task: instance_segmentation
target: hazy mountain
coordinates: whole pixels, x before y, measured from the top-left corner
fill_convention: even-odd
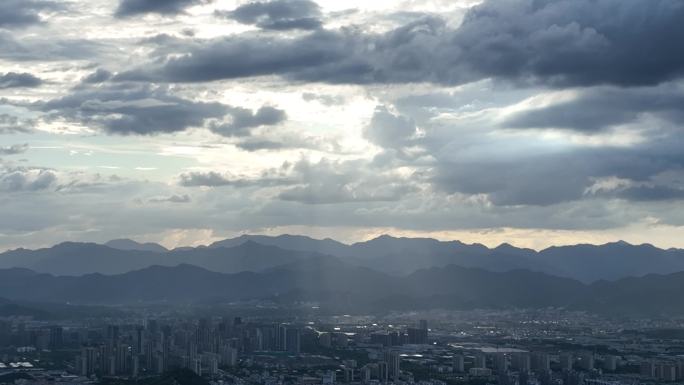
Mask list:
[[[169,262],[165,265],[174,265],[180,263],[186,263],[198,266],[214,271],[228,273],[247,271],[258,271],[294,262],[301,259],[322,256],[316,253],[283,249],[279,247],[262,244],[249,240],[244,243],[229,247],[187,249],[183,250],[175,250],[167,254]]]
[[[162,253],[169,251],[164,247],[156,243],[141,243],[128,239],[115,239],[107,242],[103,245],[116,249],[123,250],[148,251]]]
[[[633,276],[641,276],[654,273],[659,274],[666,274],[684,270],[684,250],[678,249],[663,250],[648,244],[634,245],[624,242],[617,242],[601,245],[580,245],[556,247],[552,247],[530,255],[535,262],[545,263],[538,270],[561,276],[572,277],[586,282],[590,282],[602,279],[611,280]]]
[[[684,272],[663,275],[657,274],[650,274],[639,278],[633,277],[621,279],[613,282],[601,281],[591,284],[592,295],[585,299],[582,307],[594,311],[608,311],[618,314],[636,315],[651,314],[684,314],[684,298],[681,294],[684,290]]]
[[[393,275],[406,275],[420,269],[445,266],[453,264],[465,267],[483,268],[492,271],[506,271],[521,269],[544,272],[549,274],[576,279],[587,283],[602,279],[612,280],[632,276],[640,276],[652,273],[670,273],[684,270],[684,250],[676,249],[663,250],[650,245],[633,245],[623,242],[610,243],[603,245],[581,245],[553,247],[538,252],[532,249],[520,248],[505,243],[492,249],[479,244],[470,245],[457,241],[440,241],[428,238],[397,238],[384,235],[368,241],[348,245],[327,239],[319,240],[306,237],[286,235],[274,237],[245,235],[240,237],[217,242],[209,247],[240,244],[249,240],[286,249],[311,252],[320,252],[343,258],[348,262],[372,268]]]
[[[581,245],[554,247],[539,251],[504,244],[492,249],[478,244],[470,245],[455,241],[445,242],[427,238],[398,238],[383,236],[364,242],[347,245],[330,239],[320,240],[302,236],[284,235],[280,236],[245,235],[217,242],[207,247],[183,248],[162,252],[156,247],[124,240],[114,242],[114,247],[89,243],[62,243],[51,248],[36,250],[17,249],[0,254],[0,268],[25,267],[36,271],[62,275],[77,275],[91,273],[115,274],[140,269],[154,265],[173,266],[184,263],[202,267],[218,272],[231,273],[245,271],[256,272],[310,257],[335,256],[350,264],[370,268],[389,275],[404,276],[421,269],[454,265],[484,269],[495,272],[501,272],[521,269],[542,272],[557,276],[572,278],[588,283],[603,279],[610,280],[655,273],[662,274],[684,271],[684,250],[676,249],[663,250],[650,245],[632,245],[622,242],[599,245]]]
[[[684,299],[679,295],[684,289],[684,273],[623,279],[614,282],[602,281],[589,285],[571,279],[552,276],[543,273],[520,270],[497,272],[454,266],[421,270],[405,277],[392,276],[362,267],[352,266],[332,257],[314,257],[258,272],[244,272],[232,274],[218,273],[187,264],[172,267],[156,266],[117,275],[90,274],[79,277],[57,276],[36,273],[23,269],[0,269],[0,292],[10,300],[65,302],[80,304],[118,304],[146,302],[178,303],[264,299],[287,303],[291,301],[319,301],[323,306],[354,311],[384,311],[398,309],[454,308],[459,309],[484,308],[534,308],[561,307],[621,315],[684,315]]]
[[[110,274],[122,273],[136,269],[140,269],[151,265],[164,263],[164,254],[148,251],[126,250],[115,249],[110,247],[93,243],[85,243],[65,242],[49,248],[34,250],[19,249],[0,254],[0,267],[22,267],[31,269],[38,272],[45,272],[60,275],[80,275],[95,272]]]
[[[331,266],[318,257],[302,264],[293,264],[261,273],[247,272],[224,274],[185,264],[173,267],[155,266],[118,275],[89,274],[80,277],[60,276],[34,273],[30,274],[22,269],[0,270],[0,290],[7,298],[40,301],[105,304],[120,303],[132,303],[142,301],[159,301],[236,300],[272,297],[294,291],[306,293],[326,292],[343,293],[349,290],[359,297],[377,289],[390,290],[394,279],[368,269],[336,264],[333,270],[328,270]]]
[[[35,250],[18,249],[0,254],[0,268],[19,267],[28,268],[37,272],[59,275],[80,275],[92,273],[117,274],[140,269],[154,265],[173,266],[184,263],[192,264],[215,271],[228,273],[246,271],[257,271],[288,263],[304,258],[308,258],[319,255],[314,253],[292,251],[249,241],[234,247],[183,249],[168,251],[164,253],[153,251],[123,250],[93,243],[62,243],[51,248]]]
[[[292,235],[285,235],[276,236],[254,235],[243,235],[236,238],[228,239],[216,242],[208,246],[209,248],[230,247],[234,247],[250,241],[264,245],[275,246],[284,249],[340,256],[352,255],[348,252],[349,246],[340,242],[330,239],[319,240],[304,236]]]

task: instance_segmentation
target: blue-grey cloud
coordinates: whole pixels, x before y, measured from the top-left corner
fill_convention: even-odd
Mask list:
[[[286,120],[286,115],[285,111],[269,106],[264,106],[255,111],[243,108],[236,107],[230,108],[229,121],[225,122],[215,122],[209,126],[210,130],[217,134],[228,137],[236,136],[237,137],[250,135],[253,128],[264,126],[271,126],[276,125]]]
[[[37,87],[42,84],[42,80],[39,78],[29,73],[7,72],[9,73],[0,74],[0,89],[17,88],[28,88]]]
[[[409,144],[410,139],[416,134],[417,130],[416,123],[410,118],[394,114],[385,107],[381,106],[376,108],[369,124],[363,129],[363,136],[372,143],[385,148],[397,148]]]
[[[627,90],[612,88],[590,89],[583,92],[575,99],[540,108],[522,111],[512,116],[502,123],[503,127],[516,128],[555,128],[575,130],[588,133],[601,131],[614,126],[634,122],[643,114],[648,113],[679,125],[684,124],[684,113],[681,108],[684,104],[684,92],[677,87],[654,87],[650,88],[636,88]]]
[[[657,185],[650,186],[639,186],[618,190],[612,195],[631,201],[659,201],[684,200],[684,188],[680,187]]]
[[[0,155],[15,155],[24,153],[29,149],[29,145],[25,143],[23,144],[17,144],[9,146],[0,146]]]
[[[507,157],[498,157],[494,154],[473,159],[461,159],[457,153],[440,155],[431,181],[438,190],[469,195],[484,194],[493,204],[504,206],[529,205],[550,205],[581,200],[596,195],[587,192],[598,178],[618,178],[641,184],[653,185],[656,177],[667,172],[682,172],[684,168],[684,156],[679,148],[683,144],[681,136],[674,135],[648,141],[636,146],[625,148],[619,147],[575,148],[562,151]],[[630,190],[618,189],[612,192],[597,194],[606,197],[618,197],[624,199],[646,200],[638,198],[650,192],[651,200],[668,198],[671,194],[659,194],[651,188],[637,189]],[[675,185],[658,185],[657,189],[680,189]]]
[[[195,82],[265,75],[279,75],[292,80],[352,84],[429,82],[443,84],[461,84],[485,78],[498,78],[512,81],[561,87],[606,84],[625,86],[653,85],[681,76],[684,70],[684,55],[676,43],[684,38],[684,4],[675,0],[635,1],[610,0],[599,2],[588,0],[568,0],[540,1],[524,0],[512,2],[486,1],[470,10],[459,27],[452,28],[439,18],[427,17],[383,34],[362,33],[357,30],[317,31],[303,36],[286,38],[247,33],[237,37],[221,38],[189,45],[185,51],[174,52],[161,67],[133,70],[122,77],[177,82]]]
[[[118,47],[90,39],[72,38],[56,38],[44,35],[27,36],[22,38],[18,38],[11,32],[0,29],[0,58],[12,61],[29,61],[33,62],[42,61],[75,60],[91,60],[107,53],[118,52]]]
[[[262,29],[279,30],[291,30],[295,29],[308,30],[312,30],[320,28],[322,24],[320,20],[321,13],[320,8],[315,2],[307,0],[273,0],[262,2],[253,2],[241,5],[232,11],[224,12],[217,12],[218,15],[230,18],[244,24],[254,25]]]
[[[121,0],[115,13],[115,16],[122,18],[143,14],[154,13],[166,15],[172,15],[182,13],[186,8],[207,2],[204,0]]]
[[[28,133],[33,131],[34,122],[29,120],[21,119],[16,116],[11,115],[2,113],[0,116],[0,134],[5,134]]]
[[[0,2],[0,28],[5,28],[24,27],[30,25],[38,24],[42,22],[40,12],[45,11],[56,10],[62,7],[57,2],[41,0],[4,0]]]
[[[216,102],[204,102],[185,99],[175,95],[168,88],[146,84],[142,85],[122,83],[105,83],[88,86],[86,82],[75,88],[66,96],[44,102],[36,102],[32,107],[45,113],[49,117],[60,117],[100,128],[108,133],[126,135],[132,134],[147,135],[182,131],[192,127],[204,127],[211,119],[218,120],[228,119],[229,123],[222,125],[210,125],[210,129],[221,134],[229,135],[229,130],[244,132],[258,126],[276,124],[285,119],[284,111],[266,106],[261,108],[255,113],[243,108],[231,106]]]
[[[83,83],[93,84],[102,83],[110,79],[114,75],[110,71],[100,68],[99,67],[96,71],[84,77],[82,80]]]
[[[229,106],[214,102],[198,102],[185,99],[172,95],[166,87],[157,87],[150,85],[134,85],[120,84],[116,86],[103,85],[98,87],[74,89],[71,94],[60,98],[36,104],[36,108],[53,115],[100,127],[106,132],[114,134],[149,134],[178,132],[191,127],[201,127],[209,118],[221,118],[229,112]]]
[[[285,163],[280,168],[268,170],[257,178],[237,177],[217,172],[191,172],[180,175],[180,185],[188,187],[215,187],[230,186],[240,188],[253,188],[278,187],[283,188],[277,195],[279,200],[306,204],[327,204],[361,202],[373,202],[396,201],[418,190],[412,181],[395,175],[378,173],[377,170],[369,171],[367,162],[363,160],[335,161],[324,159],[314,163],[306,159],[302,159],[293,164]]]
[[[54,187],[57,182],[57,177],[53,170],[33,168],[19,168],[15,167],[9,168],[4,168],[0,167],[0,191],[11,192],[25,192],[45,190],[49,188]]]
[[[189,195],[185,194],[181,195],[177,195],[176,194],[166,197],[158,197],[150,198],[147,202],[154,203],[190,203],[191,199]]]

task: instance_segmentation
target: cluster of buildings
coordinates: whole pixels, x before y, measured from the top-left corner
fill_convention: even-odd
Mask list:
[[[603,324],[598,328],[546,325],[541,323],[486,321],[433,320],[429,329],[427,320],[396,318],[392,320],[346,317],[320,319],[222,318],[190,318],[167,316],[142,320],[71,321],[58,325],[26,319],[0,320],[0,385],[4,374],[28,373],[34,378],[49,379],[42,382],[22,382],[26,384],[59,383],[95,383],[105,378],[132,381],[158,376],[178,368],[189,370],[214,384],[257,385],[322,385],[345,384],[372,385],[440,385],[471,384],[530,385],[619,385],[673,383],[684,383],[684,358],[671,353],[682,343],[675,340],[659,340],[603,331]]]
[[[204,318],[196,322],[177,322],[161,324],[155,320],[149,320],[140,325],[109,325],[103,338],[95,338],[82,347],[78,364],[81,376],[122,376],[137,377],[143,375],[160,374],[172,368],[187,368],[199,375],[217,376],[220,367],[232,367],[236,365],[239,354],[245,355],[257,351],[276,351],[298,355],[301,350],[301,328],[288,324],[245,324],[239,316],[231,320],[221,320],[217,322]]]

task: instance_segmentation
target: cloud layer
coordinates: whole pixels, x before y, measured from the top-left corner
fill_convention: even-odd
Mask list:
[[[200,0],[75,0],[68,2],[10,0],[0,3],[0,203],[8,212],[0,218],[0,249],[24,244],[27,239],[56,240],[72,239],[101,240],[131,236],[170,243],[201,242],[233,233],[289,231],[329,235],[345,234],[348,240],[384,232],[441,236],[468,234],[478,241],[525,233],[524,246],[535,233],[570,243],[614,237],[641,240],[646,233],[665,246],[684,246],[675,236],[684,224],[684,215],[679,208],[684,198],[684,114],[684,53],[679,46],[684,36],[684,4],[677,0],[565,0],[354,2],[287,0],[225,2]]]

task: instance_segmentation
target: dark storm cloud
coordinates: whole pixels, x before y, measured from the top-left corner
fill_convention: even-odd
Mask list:
[[[224,12],[217,12],[217,14],[237,21],[243,24],[254,25],[262,29],[279,30],[289,30],[293,29],[310,30],[321,28],[321,22],[319,18],[321,14],[320,8],[315,2],[306,0],[274,0],[263,2],[253,2],[242,5],[232,11]]]
[[[327,152],[338,153],[342,150],[338,141],[332,138],[302,135],[295,131],[286,131],[284,130],[276,135],[270,135],[267,133],[240,138],[234,145],[243,150],[252,152],[257,151],[273,151],[293,149],[306,149]]]
[[[92,84],[102,83],[110,79],[113,75],[111,72],[104,69],[99,68],[94,72],[88,75],[82,79],[82,82]]]
[[[77,60],[91,60],[107,53],[118,53],[118,47],[109,45],[91,40],[83,39],[60,39],[42,35],[26,37],[18,39],[11,33],[0,29],[0,58],[15,61],[38,61]]]
[[[230,108],[230,118],[228,122],[210,124],[209,129],[213,132],[220,135],[228,137],[237,136],[249,136],[253,128],[264,126],[271,126],[276,125],[286,120],[287,116],[285,111],[269,106],[264,106],[255,111],[237,107]]]
[[[308,69],[315,71],[321,66],[330,66],[330,71],[340,70],[339,64],[345,62],[345,55],[349,54],[348,48],[353,48],[356,43],[353,39],[347,39],[335,32],[317,31],[300,38],[286,39],[253,35],[240,35],[208,41],[204,44],[191,43],[190,53],[177,58],[168,59],[162,68],[148,67],[119,74],[116,78],[120,80],[154,80],[188,82],[197,82],[275,74],[295,74]]]
[[[118,84],[114,86],[107,85],[96,87],[75,89],[69,95],[43,103],[39,103],[35,106],[46,113],[87,124],[93,124],[100,127],[106,132],[116,134],[150,134],[178,132],[190,127],[201,127],[207,119],[223,117],[229,110],[229,106],[218,103],[197,102],[172,95],[166,87],[156,87],[149,85],[138,85]]]
[[[35,76],[29,73],[24,73],[10,72],[8,73],[0,74],[0,89],[17,88],[26,88],[37,87],[42,84],[42,80]]]
[[[352,28],[329,31],[318,30],[306,35],[292,38],[265,36],[251,33],[206,41],[202,44],[191,44],[168,59],[160,68],[134,70],[124,76],[131,78],[186,82],[195,82],[276,74],[293,80],[360,84],[381,83],[429,82],[443,84],[460,84],[490,77],[522,82],[540,83],[555,86],[611,84],[621,86],[653,85],[681,76],[684,69],[684,52],[678,45],[684,37],[684,3],[676,0],[639,1],[635,0],[556,0],[490,1],[471,8],[458,28],[451,28],[440,18],[426,17],[383,34],[371,34]]]
[[[438,161],[432,181],[436,188],[451,193],[456,192],[469,195],[486,194],[493,204],[504,206],[527,205],[549,205],[580,200],[589,194],[587,191],[592,187],[597,179],[615,177],[633,182],[651,184],[656,177],[663,173],[684,169],[684,154],[680,151],[684,142],[677,134],[632,147],[624,148],[617,147],[568,149],[567,151],[505,158],[496,157],[493,153],[490,159],[483,158],[478,160],[450,159],[448,154],[442,156]],[[620,189],[607,195],[636,200],[638,195],[645,195],[648,191],[633,190],[620,195]],[[658,190],[664,187],[679,188],[675,186],[659,185]],[[653,191],[649,191],[654,199],[659,196]]]
[[[5,146],[6,147],[0,146],[0,155],[15,155],[24,153],[29,149],[29,145],[27,144],[15,144],[17,145]]]
[[[684,36],[684,24],[680,23],[684,15],[684,3],[676,0],[643,1],[639,0],[526,0],[514,2],[502,1],[488,1],[472,9],[466,16],[461,27],[454,33],[455,43],[469,59],[469,67],[479,73],[494,77],[520,79],[530,77],[555,85],[577,85],[610,84],[625,86],[656,84],[680,76],[684,68],[684,53],[679,49],[677,41]]]
[[[189,100],[173,95],[167,87],[122,83],[105,83],[93,86],[83,83],[66,96],[48,101],[35,103],[32,107],[46,113],[48,117],[61,117],[87,125],[94,125],[108,133],[125,135],[134,134],[146,135],[178,132],[193,127],[203,127],[211,119],[230,119],[229,125],[236,130],[246,131],[257,126],[277,123],[283,120],[285,116],[284,112],[271,107],[262,107],[254,114],[249,110],[214,102],[205,102]],[[211,129],[215,131],[221,128],[212,126]],[[226,134],[229,127],[224,127]]]
[[[680,200],[684,200],[684,189],[670,186],[655,185],[651,186],[637,186],[624,189],[617,191],[614,195],[620,198],[632,201],[657,201]]]
[[[208,2],[204,0],[121,0],[115,13],[116,18],[117,17],[123,18],[142,14],[153,13],[168,15],[178,14],[183,12],[188,7]]]
[[[21,27],[41,23],[42,21],[40,14],[41,11],[61,9],[61,6],[55,2],[51,1],[33,0],[2,0],[0,3],[0,28],[6,28]]]
[[[643,114],[648,113],[679,125],[684,124],[684,113],[681,108],[684,104],[684,92],[678,87],[656,87],[652,88],[616,89],[590,89],[582,93],[575,99],[536,109],[526,110],[516,114],[502,123],[503,127],[518,128],[557,128],[575,130],[589,133],[603,130],[612,126],[634,122]]]

